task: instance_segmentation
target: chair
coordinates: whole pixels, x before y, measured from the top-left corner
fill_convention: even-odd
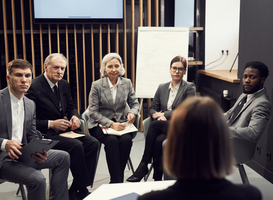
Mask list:
[[[243,184],[248,185],[250,184],[246,173],[244,168],[244,164],[245,164],[250,161],[251,161],[254,155],[256,147],[256,143],[250,142],[249,141],[236,138],[232,138],[233,148],[236,165],[238,168]]]
[[[147,133],[148,135],[148,131],[151,121],[152,123],[152,119],[153,118],[149,117],[144,120],[143,121],[143,129],[144,137],[146,140]],[[151,162],[151,165],[149,169],[148,170],[147,176],[146,174],[144,177],[144,181],[147,181],[150,174],[153,168],[153,162]]]
[[[16,195],[17,197],[20,191],[21,193],[21,195],[23,200],[27,200],[26,195],[23,184],[19,184],[19,187],[16,193]],[[0,178],[0,184],[5,183],[3,182],[8,182],[5,180]]]
[[[89,134],[90,134],[88,129],[87,127],[87,123],[86,123],[88,120],[90,115],[89,114],[89,110],[88,108],[82,113],[81,117],[81,121],[82,119],[83,121],[82,125],[81,125],[83,129],[80,129],[83,131]],[[134,124],[138,130],[139,126],[140,115],[138,112],[138,116],[137,114]],[[100,142],[97,155],[95,171],[96,171],[98,163],[101,148],[101,144]],[[131,169],[134,174],[134,170],[132,162],[130,157],[129,155],[128,164],[129,170]],[[126,116],[130,109],[129,105],[126,102],[126,107],[124,111],[124,116],[125,114]],[[134,133],[133,134],[133,139],[136,136],[137,132],[136,132]]]

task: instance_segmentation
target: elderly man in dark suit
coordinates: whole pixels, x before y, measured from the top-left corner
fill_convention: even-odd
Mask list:
[[[36,161],[29,165],[26,165],[16,160],[23,154],[19,151],[22,147],[23,144],[28,144],[31,140],[39,138],[36,132],[35,103],[23,95],[30,87],[32,76],[32,66],[28,61],[20,59],[15,59],[8,64],[7,69],[7,77],[8,87],[0,91],[0,108],[1,112],[0,119],[0,144],[1,148],[0,153],[0,177],[9,181],[26,185],[28,192],[28,200],[45,200],[46,184],[45,179],[40,170],[46,168],[51,168],[52,170],[51,186],[50,199],[59,200],[68,200],[67,179],[69,168],[69,155],[67,152],[56,150],[45,151],[32,156]]]
[[[270,101],[265,89],[263,85],[269,73],[267,66],[261,62],[254,61],[246,64],[243,76],[243,93],[239,97],[234,106],[228,111],[224,115],[226,116],[233,137],[252,142],[256,143],[260,138],[265,128],[270,117],[271,107]]]
[[[28,92],[27,96],[36,103],[37,129],[45,135],[45,138],[55,139],[60,141],[54,148],[66,151],[70,154],[71,164],[70,168],[74,178],[71,186],[69,192],[70,199],[81,199],[88,195],[89,192],[86,187],[92,185],[95,171],[96,159],[99,143],[94,137],[87,135],[73,139],[60,136],[59,134],[69,131],[73,131],[79,133],[80,121],[78,112],[74,105],[71,94],[69,83],[65,80],[62,79],[65,71],[67,62],[65,57],[61,54],[55,53],[48,56],[45,60],[44,65],[45,73],[35,78]]]

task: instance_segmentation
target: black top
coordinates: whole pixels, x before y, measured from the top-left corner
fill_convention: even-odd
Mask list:
[[[211,180],[194,180],[196,181],[188,180],[179,180],[173,185],[164,190],[157,191],[153,191],[145,194],[139,197],[138,200],[155,200],[153,199],[160,200],[261,200],[262,198],[260,191],[255,187],[248,185],[236,185],[225,179],[215,179]]]

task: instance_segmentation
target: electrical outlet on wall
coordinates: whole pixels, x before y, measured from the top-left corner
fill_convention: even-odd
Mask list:
[[[223,49],[219,50],[219,54],[222,55],[229,55],[230,54],[230,50],[225,48],[226,49]]]

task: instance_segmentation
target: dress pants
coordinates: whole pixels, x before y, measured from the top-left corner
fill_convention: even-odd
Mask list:
[[[50,197],[51,200],[69,200],[68,193],[67,179],[68,175],[70,162],[68,153],[64,151],[54,150],[48,150],[48,157],[46,161],[42,163],[35,162],[29,166],[25,165],[20,162],[10,160],[4,162],[0,170],[0,176],[1,178],[11,182],[25,184],[28,192],[28,200],[46,200],[46,180],[40,170],[47,168],[52,168],[52,176],[50,182],[51,186]]]
[[[89,129],[90,134],[100,141],[102,143],[105,145],[106,161],[107,159],[108,168],[110,175],[110,183],[122,183],[124,178],[124,170],[129,157],[132,145],[132,133],[128,133],[121,136],[110,135],[106,135],[102,132],[101,128],[97,126],[91,129]]]
[[[70,168],[73,178],[73,185],[75,185],[77,189],[83,188],[92,185],[93,183],[95,173],[96,161],[99,143],[95,138],[89,135],[84,135],[86,136],[73,139],[64,137],[57,135],[51,135],[49,139],[58,140],[60,141],[52,148],[67,151],[70,155]]]
[[[154,173],[153,179],[158,180],[162,179],[163,170],[162,163],[162,144],[165,139],[166,139],[166,135],[168,130],[169,121],[163,121],[155,120],[153,121],[152,121],[149,127],[145,142],[145,147],[143,156],[141,162],[144,162],[146,165],[151,162],[151,161],[153,157]]]

